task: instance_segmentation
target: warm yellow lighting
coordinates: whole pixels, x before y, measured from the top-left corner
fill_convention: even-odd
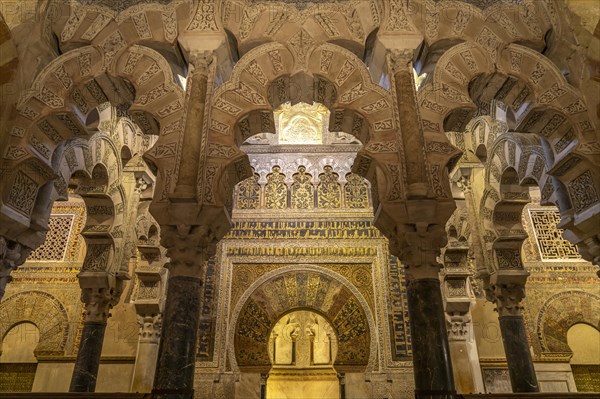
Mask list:
[[[282,105],[274,112],[277,123],[276,129],[279,137],[279,144],[323,144],[323,136],[326,131],[329,118],[329,110],[323,105],[316,103],[311,104],[301,103],[293,105],[287,103]]]

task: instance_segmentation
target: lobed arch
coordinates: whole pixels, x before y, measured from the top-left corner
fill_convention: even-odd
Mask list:
[[[78,147],[71,147],[77,164],[64,166],[65,172],[70,172],[68,180],[75,194],[82,198],[86,207],[86,223],[81,233],[87,243],[87,249],[82,271],[119,273],[127,271],[127,266],[123,264],[116,264],[115,259],[122,259],[121,253],[125,250],[123,240],[125,234],[124,221],[124,214],[127,204],[127,200],[124,189],[121,184],[122,168],[120,154],[120,150],[107,134],[98,134],[88,143],[79,143]],[[83,157],[83,163],[78,162]]]
[[[536,332],[542,348],[542,353],[550,353],[571,354],[572,352],[567,342],[567,332],[574,325],[578,323],[585,323],[595,328],[600,330],[600,296],[588,292],[577,290],[569,290],[557,293],[548,298],[542,306],[538,314],[536,324]]]
[[[269,43],[253,50],[240,59],[233,71],[230,80],[215,92],[213,98],[209,134],[216,136],[234,134],[238,146],[249,137],[262,132],[274,126],[271,117],[265,113],[271,112],[279,105],[285,102],[313,101],[325,104],[332,112],[332,122],[337,121],[338,128],[345,122],[353,123],[352,116],[360,120],[360,126],[348,131],[355,135],[362,134],[362,119],[368,123],[370,134],[366,137],[358,137],[365,145],[370,136],[391,134],[395,126],[389,92],[371,82],[370,76],[362,61],[350,52],[332,44],[322,44],[309,53],[307,67],[293,61],[294,57],[284,45],[279,43]],[[312,90],[305,90],[298,95],[293,92],[307,82]],[[235,132],[229,132],[229,126],[235,126]],[[270,120],[257,120],[259,115]],[[353,114],[343,114],[346,109]],[[329,96],[324,92],[329,90]]]
[[[113,79],[107,76],[117,76],[124,96],[111,99],[118,103],[134,101],[128,112],[146,134],[160,134],[157,144],[146,155],[156,171],[174,162],[177,154],[180,118],[183,111],[183,90],[173,82],[173,75],[169,65],[160,54],[153,50],[136,45],[127,49],[117,57],[108,57],[96,48],[89,46],[74,50],[60,56],[51,63],[39,74],[30,90],[23,95],[18,106],[19,111],[12,129],[8,147],[5,153],[3,167],[8,170],[13,170],[13,177],[3,182],[3,192],[16,196],[15,180],[19,173],[19,165],[35,164],[38,170],[38,177],[27,180],[31,191],[37,191],[57,177],[56,167],[62,158],[64,142],[75,139],[90,139],[89,129],[99,122],[99,113],[106,109],[110,100],[99,86],[98,80]],[[134,125],[130,124],[129,133],[121,135],[122,144],[134,142]],[[32,206],[22,214],[27,217],[31,217]],[[163,189],[165,180],[159,180],[157,186]],[[60,192],[64,196],[64,183]],[[33,183],[37,184],[37,189],[33,188]],[[121,167],[120,162],[113,164]]]
[[[244,292],[233,311],[228,338],[232,344],[227,354],[233,370],[251,369],[268,371],[271,366],[267,345],[271,329],[282,316],[294,310],[306,309],[317,312],[327,319],[334,328],[338,341],[338,353],[334,366],[338,371],[349,370],[373,370],[378,356],[376,327],[373,315],[365,299],[357,289],[343,277],[327,269],[312,265],[298,266],[294,265],[282,267],[266,274],[256,281]],[[285,279],[305,284],[309,280],[319,283],[319,287],[309,298],[306,290],[300,290],[308,296],[288,295],[284,283]],[[266,300],[270,295],[275,295],[279,300]],[[316,300],[322,296],[322,301]]]
[[[425,0],[418,0],[412,1],[407,5],[399,0],[392,0],[385,3],[385,16],[382,23],[382,29],[391,32],[402,32],[419,33],[423,35],[427,43],[431,44],[445,38],[465,38],[470,41],[503,40],[507,42],[521,41],[530,43],[540,50],[544,48],[544,35],[551,28],[552,24],[543,4],[535,1],[519,1],[518,4],[500,1],[496,2],[483,2],[475,3],[467,1],[443,0],[432,2]],[[482,30],[483,25],[489,29]]]
[[[457,207],[446,223],[446,230],[450,246],[455,245],[467,245],[471,238],[471,227],[467,215],[465,207]]]
[[[134,43],[152,42],[163,43],[175,46],[178,35],[185,30],[199,5],[194,6],[194,0],[179,0],[171,1],[157,0],[152,3],[142,3],[130,0],[119,2],[105,2],[99,1],[94,4],[80,4],[76,1],[68,2],[53,2],[47,12],[47,17],[50,21],[52,32],[59,41],[61,49],[65,52],[87,44],[102,44],[115,39],[126,41],[130,45]]]
[[[516,248],[520,250],[521,243],[526,237],[526,233],[522,224],[522,212],[525,205],[531,201],[528,190],[525,186],[532,185],[538,185],[542,193],[542,203],[548,204],[555,200],[555,196],[551,178],[546,172],[546,163],[542,149],[536,136],[515,133],[510,135],[503,135],[495,140],[489,149],[485,175],[485,187],[480,204],[480,211],[482,232],[484,248],[484,256],[488,258],[487,265],[496,265],[492,260],[494,249]]]
[[[461,129],[473,115],[476,109],[471,97],[474,81],[483,74],[491,76],[499,74],[507,79],[508,84],[498,89],[504,99],[510,99],[512,104],[517,107],[518,115],[514,124],[514,129],[541,134],[549,140],[557,156],[564,156],[568,145],[559,144],[560,140],[570,140],[563,135],[570,131],[571,136],[570,141],[578,140],[576,151],[588,157],[598,151],[594,148],[596,120],[592,120],[581,93],[569,84],[554,64],[541,54],[527,47],[513,43],[498,51],[496,57],[491,57],[486,50],[477,44],[467,42],[458,45],[444,53],[438,62],[430,82],[422,90],[419,95],[425,127],[438,131],[452,127]],[[571,129],[557,129],[566,121]],[[598,162],[595,154],[591,160]]]
[[[64,356],[69,332],[69,324],[68,315],[62,303],[54,296],[46,292],[33,290],[17,293],[3,300],[0,306],[0,339],[0,343],[10,329],[22,322],[31,322],[39,329],[40,335],[38,344],[34,351],[35,356]]]
[[[209,140],[221,141],[233,138],[235,146],[239,146],[248,138],[266,131],[274,132],[274,122],[272,112],[282,102],[315,101],[325,104],[330,110],[330,130],[349,132],[366,145],[371,142],[382,142],[372,147],[367,146],[360,153],[369,160],[354,172],[371,180],[378,178],[385,179],[385,173],[375,174],[373,166],[387,164],[400,164],[400,153],[396,144],[397,124],[393,108],[394,104],[390,93],[372,82],[366,66],[351,52],[332,44],[322,44],[308,54],[306,66],[296,63],[286,47],[279,43],[269,43],[252,50],[242,57],[233,70],[230,80],[216,90],[212,98],[211,111],[208,127]],[[298,97],[293,96],[292,87],[310,87]],[[392,190],[391,186],[381,183],[380,187]]]
[[[288,43],[295,55],[301,55],[304,51],[303,47],[306,42],[312,45],[323,43],[331,43],[344,48],[361,58],[365,52],[367,37],[378,28],[382,17],[382,6],[376,1],[349,1],[345,3],[342,11],[338,4],[316,4],[307,8],[298,9],[294,4],[286,4],[282,2],[258,2],[238,0],[223,4],[223,26],[237,41],[240,55],[244,55],[254,49],[268,43],[275,42]]]

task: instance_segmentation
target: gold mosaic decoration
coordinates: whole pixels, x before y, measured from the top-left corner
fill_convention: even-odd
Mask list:
[[[319,208],[332,209],[341,207],[341,188],[338,182],[339,175],[335,173],[330,165],[324,167],[324,173],[320,174],[319,177],[320,182],[318,186],[318,204]]]
[[[258,182],[259,175],[255,174],[253,176],[243,181],[238,185],[237,196],[237,209],[256,209],[260,208],[260,186]]]
[[[280,172],[280,166],[274,166],[271,173],[267,176],[267,183],[265,186],[265,207],[268,209],[285,209],[287,206],[287,187],[285,183],[285,175]]]
[[[535,240],[542,259],[544,261],[563,261],[567,259],[581,260],[581,257],[576,246],[563,238],[561,229],[557,228],[557,225],[560,221],[560,214],[558,210],[548,209],[528,209],[533,223]]]
[[[345,204],[347,208],[365,208],[369,206],[368,193],[368,187],[363,178],[358,175],[354,174],[349,174],[347,177],[347,182],[344,188],[345,196]]]
[[[277,123],[277,129],[280,144],[323,144],[323,133],[326,128],[326,123],[329,119],[329,111],[325,106],[316,103],[312,105],[304,103],[300,103],[293,105],[287,103],[282,105],[278,110],[274,112]]]
[[[297,173],[293,175],[294,182],[291,187],[291,207],[295,209],[312,209],[314,206],[314,187],[312,183],[312,176],[306,172],[306,168],[304,166],[300,166]]]
[[[31,392],[37,368],[37,363],[0,363],[0,392]]]

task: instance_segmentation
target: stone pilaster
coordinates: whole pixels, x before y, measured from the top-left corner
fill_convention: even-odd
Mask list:
[[[394,49],[389,52],[389,64],[394,77],[396,96],[398,107],[399,118],[401,125],[404,153],[408,196],[424,197],[427,193],[428,187],[426,172],[425,140],[420,117],[413,74],[413,49]]]
[[[136,271],[137,285],[133,302],[135,307],[140,328],[136,360],[131,387],[131,392],[151,392],[154,379],[159,347],[166,277],[166,271],[162,266],[160,248],[153,246],[137,245],[142,258],[141,263]],[[151,267],[147,263],[152,263],[156,267]],[[155,259],[159,261],[147,262]]]
[[[162,322],[162,314],[152,314],[138,315],[138,323],[140,327],[139,338],[133,378],[131,388],[131,392],[150,392],[152,388],[152,384],[154,379],[156,367]]]
[[[120,283],[115,277],[103,272],[87,273],[82,272],[79,277],[82,290],[81,299],[85,306],[83,328],[69,391],[74,392],[94,392],[99,368],[105,330],[110,309],[117,303],[120,293]]]
[[[154,398],[183,399],[192,397],[195,366],[195,359],[198,336],[200,297],[202,281],[201,276],[205,263],[215,252],[216,239],[208,227],[204,226],[161,226],[161,243],[167,250],[167,255],[171,260],[166,266],[169,271],[166,302],[163,317],[161,338],[153,391]]]
[[[458,393],[467,393],[480,392],[484,390],[478,359],[477,348],[472,334],[471,311],[471,304],[474,298],[470,288],[469,278],[470,272],[468,268],[469,256],[469,248],[462,243],[453,241],[445,248],[443,257],[445,266],[440,275],[443,286],[443,291],[449,343],[453,367],[455,385]]]
[[[24,263],[27,257],[31,252],[32,250],[14,241],[9,240],[4,237],[0,236],[0,301],[2,300],[8,283],[12,282],[11,272],[17,269],[20,265]]]
[[[208,78],[208,73],[209,67],[212,62],[213,56],[211,52],[195,52],[190,54],[190,69],[187,77],[185,102],[186,106],[184,132],[177,184],[174,192],[170,197],[180,199],[191,199],[196,197],[196,188],[199,169],[199,161],[203,143],[203,136],[202,131],[204,124]]]

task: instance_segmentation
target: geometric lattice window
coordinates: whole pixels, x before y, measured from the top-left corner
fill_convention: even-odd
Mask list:
[[[582,260],[577,247],[562,237],[562,229],[557,228],[557,225],[560,221],[560,214],[558,210],[548,209],[529,209],[529,213],[533,224],[536,243],[542,260],[546,261]]]
[[[37,261],[42,262],[47,261],[49,262],[64,261],[66,252],[75,217],[75,215],[70,214],[51,214],[49,221],[49,229],[47,233],[45,242],[28,256],[27,261]]]

